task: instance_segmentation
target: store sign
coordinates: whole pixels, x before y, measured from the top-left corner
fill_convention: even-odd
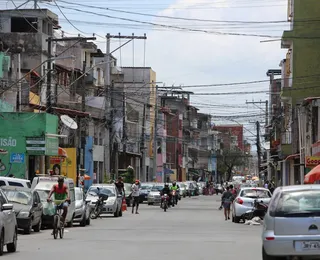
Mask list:
[[[307,167],[310,166],[312,167],[313,165],[313,167],[319,165],[320,163],[320,157],[314,156],[306,156],[305,161],[305,163]]]
[[[46,155],[58,155],[59,143],[58,138],[54,138],[50,137],[51,138],[46,138],[45,146],[46,148]]]
[[[46,151],[46,142],[44,137],[27,137],[26,140],[26,149],[29,155],[44,155]]]
[[[25,154],[23,153],[11,153],[10,156],[10,163],[16,163],[21,164],[25,163]]]

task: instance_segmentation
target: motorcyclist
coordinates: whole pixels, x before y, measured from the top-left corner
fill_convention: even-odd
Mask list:
[[[176,193],[176,197],[178,197],[178,196],[180,189],[179,185],[177,185],[176,181],[173,181],[172,186],[170,188],[171,191],[174,191],[175,189]]]
[[[169,196],[169,201],[171,201],[172,195],[171,190],[168,184],[165,184],[164,188],[160,191],[160,195],[163,196],[166,194]],[[161,206],[162,208],[163,199],[161,199]]]

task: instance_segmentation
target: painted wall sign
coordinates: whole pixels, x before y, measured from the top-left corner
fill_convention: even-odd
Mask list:
[[[25,154],[23,153],[11,153],[10,156],[10,163],[25,163]]]
[[[9,138],[0,138],[0,147],[16,147],[17,145],[17,140],[11,137],[7,137]]]

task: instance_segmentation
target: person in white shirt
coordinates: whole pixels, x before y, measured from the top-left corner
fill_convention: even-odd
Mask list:
[[[136,180],[134,184],[132,185],[131,189],[132,193],[131,195],[133,200],[132,209],[132,214],[134,214],[134,209],[136,206],[136,210],[135,213],[138,214],[139,214],[138,212],[139,204],[140,188],[141,185],[139,180]]]

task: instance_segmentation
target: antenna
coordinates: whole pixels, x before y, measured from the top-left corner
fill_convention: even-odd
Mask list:
[[[37,0],[28,0],[26,1],[17,7],[16,6],[15,10],[20,8],[26,4],[30,2],[34,2],[34,9],[38,9],[38,2],[41,2]],[[52,2],[52,0],[41,0],[44,2]]]

